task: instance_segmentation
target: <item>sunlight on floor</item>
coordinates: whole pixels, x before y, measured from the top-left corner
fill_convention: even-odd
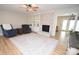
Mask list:
[[[66,47],[68,46],[69,33],[70,32],[60,31],[62,32],[57,32],[55,38],[60,41],[60,43]]]

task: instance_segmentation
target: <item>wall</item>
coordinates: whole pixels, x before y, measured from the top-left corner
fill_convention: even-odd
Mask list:
[[[54,10],[40,12],[38,13],[36,13],[36,15],[34,14],[29,15],[28,18],[28,22],[29,24],[33,24],[35,22],[33,22],[37,14],[38,15],[40,15],[40,32],[41,30],[42,25],[51,25],[50,32],[52,36],[54,36],[56,31],[57,21],[58,16],[69,15],[71,15],[73,13],[78,13],[78,9],[74,8],[69,9],[71,8],[66,8],[60,9],[62,8]],[[62,25],[60,24],[59,24],[60,26]],[[59,19],[59,21],[60,21],[60,20]]]
[[[35,27],[35,30],[32,31],[36,31],[36,30],[40,32],[40,31],[42,31],[42,25],[50,25],[50,32],[49,32],[51,34],[51,36],[54,36],[55,35],[55,23],[57,23],[54,21],[56,17],[55,17],[54,12],[51,11],[48,11],[48,12],[46,11],[47,12],[37,13],[37,14],[31,14],[31,15],[28,15],[28,22],[29,24],[32,24],[33,26],[31,27],[34,28]],[[36,25],[33,25],[33,23],[34,23],[38,21],[39,25],[38,27],[36,27],[37,24]],[[39,28],[37,29],[37,28]],[[39,29],[39,30],[38,29]]]
[[[55,16],[54,12],[50,11],[46,12],[45,12],[41,14],[41,20],[40,18],[41,27],[43,26],[41,25],[50,25],[50,29],[49,32],[51,36],[54,36],[55,34],[55,29],[54,31],[55,27],[56,26],[54,26],[56,22],[53,20],[55,20]],[[41,28],[41,29],[42,29],[43,28]]]
[[[10,11],[0,11],[0,24],[13,24],[14,27],[20,27],[21,24],[26,24],[27,20],[26,19],[26,15],[21,13],[14,12]]]
[[[0,29],[0,35],[4,35],[2,33],[1,26]]]
[[[28,15],[21,13],[15,12],[3,10],[0,10],[0,24],[12,24],[14,28],[18,28],[21,27],[22,24],[27,24],[27,17],[26,16]],[[0,29],[0,33],[1,35],[1,31]]]

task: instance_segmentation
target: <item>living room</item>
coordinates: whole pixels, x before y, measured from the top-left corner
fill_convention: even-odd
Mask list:
[[[1,18],[0,23],[1,27],[0,28],[0,35],[3,36],[7,37],[14,45],[18,47],[18,48],[21,52],[22,54],[26,55],[30,54],[28,55],[33,54],[39,54],[37,55],[41,54],[46,55],[47,53],[47,55],[51,53],[50,51],[53,51],[57,49],[55,49],[56,47],[59,48],[57,47],[58,43],[59,43],[63,45],[64,45],[65,48],[67,49],[67,47],[69,47],[65,44],[68,44],[68,42],[66,42],[65,39],[61,39],[57,37],[55,37],[56,35],[56,30],[59,30],[60,33],[62,31],[56,27],[57,25],[61,25],[61,22],[58,21],[58,17],[62,17],[67,16],[72,17],[70,16],[76,15],[77,17],[78,13],[79,8],[78,7],[79,5],[74,4],[68,5],[70,4],[64,5],[66,4],[38,4],[34,7],[36,7],[36,11],[35,12],[31,12],[31,10],[29,13],[28,9],[27,11],[25,7],[21,7],[24,5],[26,4],[23,4],[1,4],[0,7],[0,20]],[[10,38],[9,35],[14,34],[12,33],[8,35],[5,35],[4,32],[4,28],[7,29],[5,28],[10,29],[15,29],[17,33],[16,34],[11,36]],[[65,49],[64,49],[63,53],[62,53],[61,48],[62,50],[62,46],[59,51],[61,52],[56,54],[65,54],[66,54],[66,50]],[[10,51],[6,53],[3,52],[3,53],[0,54],[8,54],[12,52]],[[44,41],[41,40],[37,41],[36,39],[39,39],[40,36],[40,39],[44,39]],[[28,6],[33,5],[31,4],[27,4],[25,5]],[[41,44],[44,44],[42,45],[47,44],[44,46],[40,47]],[[24,43],[25,39],[30,39],[28,40],[25,42]],[[26,32],[26,27],[28,27],[28,29]],[[66,19],[70,19],[68,18],[64,18],[64,20]],[[58,26],[58,28],[62,27],[60,26]],[[23,45],[25,44],[26,46],[24,47]],[[9,43],[7,40],[6,42],[8,42],[7,44]],[[52,52],[55,54],[57,53]],[[0,38],[1,40],[2,38],[2,37]],[[9,50],[7,49],[6,49],[7,51]],[[57,38],[59,39],[54,39]],[[33,41],[34,38],[35,40]],[[36,43],[38,42],[39,44]],[[14,49],[13,46],[12,48]],[[36,48],[38,47],[39,49]],[[53,38],[53,42],[52,40]],[[65,42],[64,44],[64,40]],[[66,48],[65,45],[66,46],[67,46]],[[15,54],[17,54],[16,52]],[[45,40],[46,39],[48,40]],[[29,46],[31,47],[28,47]],[[34,47],[35,46],[37,47]],[[29,49],[26,49],[27,48]],[[32,51],[34,52],[31,52]],[[41,52],[38,52],[39,51]]]

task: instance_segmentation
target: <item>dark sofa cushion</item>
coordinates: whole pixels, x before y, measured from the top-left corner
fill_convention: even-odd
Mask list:
[[[76,32],[71,32],[70,35],[69,42],[69,46],[75,48],[79,49],[79,32],[75,31]]]
[[[24,24],[23,23],[22,28],[24,35],[26,33],[30,33],[31,32],[31,28],[29,26],[31,25]]]
[[[79,32],[77,31],[74,32],[74,33],[77,40],[79,40]]]
[[[10,30],[6,30],[2,32],[4,32],[4,36],[7,37],[11,37],[16,36],[16,30],[14,29]]]

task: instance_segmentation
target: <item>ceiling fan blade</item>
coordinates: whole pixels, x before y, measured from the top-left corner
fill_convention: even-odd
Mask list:
[[[23,8],[27,9],[27,7],[24,3],[22,6],[21,4],[21,8]]]
[[[38,10],[34,10],[32,11],[36,11]]]
[[[32,7],[32,9],[38,9],[40,7]]]
[[[23,4],[22,8],[25,8],[27,12],[28,11],[37,11],[37,9],[40,8],[36,5],[34,4]]]

